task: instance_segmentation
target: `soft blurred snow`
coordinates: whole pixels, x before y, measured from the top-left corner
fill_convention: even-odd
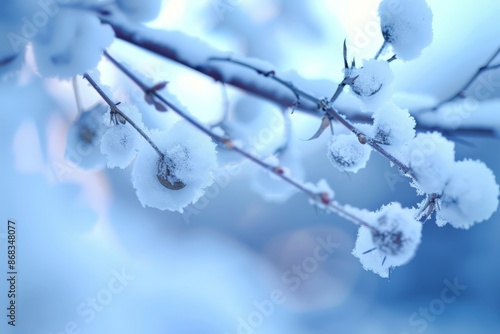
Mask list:
[[[389,282],[363,270],[351,253],[357,228],[338,217],[315,211],[299,193],[283,204],[269,203],[250,190],[247,169],[231,176],[229,184],[218,186],[189,219],[179,214],[141,207],[130,181],[130,169],[83,172],[64,160],[66,131],[76,114],[70,85],[52,80],[43,81],[24,72],[21,88],[10,82],[0,83],[0,115],[1,179],[0,237],[8,217],[18,223],[19,291],[18,327],[9,332],[38,333],[60,333],[71,320],[80,325],[83,333],[165,333],[237,333],[238,317],[246,318],[256,310],[254,303],[269,299],[274,288],[286,291],[287,302],[280,304],[254,333],[364,333],[417,332],[408,320],[411,314],[440,296],[444,280],[456,277],[469,288],[429,324],[426,333],[471,332],[498,332],[500,304],[498,253],[499,214],[467,231],[425,224],[421,246],[412,262],[396,271]],[[268,0],[262,2],[214,0],[200,1],[170,0],[164,3],[161,16],[150,26],[179,30],[201,38],[217,48],[263,58],[283,69],[294,69],[305,77],[335,81],[342,77],[342,42],[345,37],[352,40],[377,9],[378,0],[321,1],[310,4],[303,1]],[[396,90],[423,93],[426,99],[442,98],[452,93],[498,48],[500,2],[493,0],[470,2],[428,0],[434,15],[434,41],[415,62],[393,62]],[[307,180],[327,179],[339,201],[373,210],[394,199],[410,207],[419,201],[413,190],[384,159],[374,154],[365,169],[350,177],[332,168],[324,151],[327,134],[314,142],[297,141],[296,148],[301,154]],[[193,113],[208,121],[221,118],[223,101],[221,89],[213,81],[120,42],[113,43],[112,54],[140,70],[170,81],[169,89]],[[329,236],[341,246],[293,291],[282,280],[283,273],[313,255],[319,238]],[[136,278],[88,323],[77,312],[77,307],[106,289],[114,271],[124,269]],[[473,147],[456,145],[457,161],[467,157],[484,160],[497,175],[500,170],[496,139],[472,139]],[[290,117],[297,139],[307,139],[318,128],[318,119],[296,113]],[[101,62],[103,80],[134,93],[133,87],[111,69],[108,62]],[[164,129],[176,120],[174,116],[143,111],[144,124]],[[371,57],[382,44],[380,35],[352,55],[362,58]],[[96,100],[95,94],[80,82],[85,104]],[[230,105],[232,109],[243,93],[228,88]],[[217,2],[234,3],[221,17],[215,9]],[[4,285],[0,283],[1,306],[6,304]],[[499,96],[497,86],[490,96]],[[132,98],[141,98],[136,89]],[[321,87],[327,92],[335,87]]]

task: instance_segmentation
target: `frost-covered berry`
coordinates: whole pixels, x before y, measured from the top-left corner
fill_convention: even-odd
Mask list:
[[[426,133],[420,133],[410,142],[407,153],[408,164],[417,180],[416,184],[413,184],[417,189],[419,193],[441,193],[451,176],[451,172],[455,162],[455,158],[454,143],[446,139],[438,132]]]
[[[383,277],[388,277],[390,269],[394,267],[401,266],[409,262],[414,256],[421,240],[421,236],[422,224],[414,219],[415,210],[404,208],[398,203],[395,202],[381,208],[378,212],[369,212],[358,210],[357,214],[374,228],[373,232],[368,227],[362,226],[359,228],[355,248],[351,253],[359,259],[364,269],[373,271]]]
[[[383,0],[379,7],[379,14],[381,21],[381,30],[385,41],[391,44],[398,58],[407,61],[414,59],[420,56],[423,49],[431,43],[433,38],[432,23],[433,14],[425,0],[411,0],[397,1],[396,6],[394,0]]]
[[[399,108],[399,107],[392,103],[387,103],[374,113],[373,117],[374,121],[374,139],[378,142],[385,145],[390,145],[394,147],[399,147],[408,144],[415,136],[415,130],[414,130],[416,123],[413,117],[409,114],[408,110]]]
[[[99,104],[87,111],[83,111],[70,127],[67,134],[65,156],[66,160],[71,162],[85,169],[98,169],[104,167],[105,163],[105,158],[100,149],[101,143],[101,139],[107,128],[103,122],[102,118],[108,107],[103,104]]]
[[[116,113],[107,112],[104,116],[104,122],[110,124],[110,127],[103,136],[101,142],[101,152],[107,157],[107,166],[110,168],[118,167],[124,169],[134,160],[145,141],[136,129],[118,114]],[[138,110],[135,106],[129,105],[121,104],[119,109],[130,119],[134,122],[134,124],[145,132],[149,132],[144,125],[142,121],[142,117]]]
[[[185,121],[179,121],[169,131],[153,132],[150,137],[164,155],[163,160],[156,151],[148,145],[144,146],[137,156],[132,173],[132,182],[139,200],[143,206],[154,207],[158,209],[183,212],[184,207],[195,202],[204,195],[205,189],[213,183],[213,170],[217,167],[215,145],[210,138],[196,129]]]
[[[445,187],[440,199],[436,222],[438,226],[443,226],[448,223],[456,228],[468,229],[476,223],[489,219],[493,213],[497,210],[498,205],[499,187],[495,179],[495,175],[482,161],[464,160],[465,161],[456,162],[451,171],[451,176]]]
[[[64,78],[69,78],[93,68],[97,65],[100,59],[102,50],[108,47],[113,40],[114,36],[113,30],[107,25],[102,24],[98,18],[89,11],[85,11],[76,9],[61,8],[56,16],[50,19],[47,25],[40,29],[33,41],[33,49],[38,70],[43,76],[54,76]]]
[[[110,168],[118,167],[123,169],[127,167],[133,160],[136,156],[142,145],[141,139],[136,130],[129,124],[120,124],[112,126],[103,136],[101,143],[101,152],[107,157],[107,166]]]
[[[369,159],[371,152],[370,146],[361,144],[358,139],[354,134],[348,133],[350,134],[343,134],[333,135],[330,140],[327,149],[327,155],[333,166],[342,171],[346,171],[355,173],[365,167]]]
[[[368,108],[375,108],[379,105],[387,100],[392,92],[392,82],[394,78],[388,62],[384,61],[374,60],[373,59],[364,61],[363,66],[359,68],[346,69],[346,77],[355,78],[354,82],[350,86],[353,93],[363,101]]]

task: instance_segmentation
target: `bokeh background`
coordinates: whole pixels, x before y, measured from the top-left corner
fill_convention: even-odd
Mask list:
[[[467,231],[436,227],[432,219],[424,225],[422,242],[414,260],[394,271],[389,281],[363,269],[358,260],[351,255],[358,227],[338,217],[315,210],[301,193],[279,203],[266,200],[266,193],[284,191],[270,179],[257,187],[258,171],[246,164],[242,170],[210,190],[210,194],[188,215],[141,207],[130,181],[131,168],[84,171],[64,161],[66,134],[77,113],[71,83],[40,78],[27,65],[17,84],[0,82],[0,144],[1,148],[0,267],[6,268],[6,219],[16,220],[18,232],[18,288],[16,328],[8,326],[2,313],[2,333],[299,333],[500,333],[499,214]],[[342,42],[347,37],[353,57],[372,57],[383,41],[374,28],[378,0],[329,1],[165,0],[159,17],[150,27],[179,31],[202,39],[217,48],[267,60],[282,70],[293,70],[305,78],[330,80],[332,93],[342,74]],[[434,41],[417,61],[393,63],[396,91],[415,94],[413,103],[443,99],[454,93],[498,47],[500,3],[496,0],[460,1],[428,0],[434,15]],[[411,207],[422,199],[384,158],[373,153],[366,169],[352,175],[333,169],[325,154],[327,134],[314,141],[306,142],[318,126],[319,120],[296,111],[290,118],[293,131],[289,142],[297,152],[295,162],[303,172],[305,180],[316,182],[323,178],[330,183],[339,202],[373,210],[394,200]],[[146,75],[169,81],[169,90],[200,119],[212,123],[219,119],[226,103],[222,86],[188,69],[116,40],[110,52]],[[229,113],[240,125],[249,124],[247,131],[257,133],[269,115],[280,111],[274,106],[227,87]],[[499,176],[498,138],[466,137],[456,141],[457,161],[464,158],[481,159]],[[334,242],[337,248],[292,287],[290,269],[308,262],[319,245],[318,238]],[[99,65],[104,81],[114,87],[119,98],[133,101],[141,94],[105,61]],[[141,108],[147,126],[168,127],[176,117]],[[451,303],[440,302],[443,289],[456,280],[466,287]],[[91,106],[98,98],[80,81],[84,106]],[[6,313],[7,281],[0,279],[1,308]],[[499,107],[500,85],[492,84],[489,99]],[[271,305],[267,302],[279,289],[282,303]],[[500,81],[498,70],[489,77],[494,84]],[[427,319],[418,314],[424,308],[432,309]]]

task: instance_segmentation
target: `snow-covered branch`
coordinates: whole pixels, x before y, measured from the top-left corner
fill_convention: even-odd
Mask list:
[[[193,69],[218,81],[235,87],[286,108],[296,106],[298,110],[322,117],[318,107],[319,97],[331,96],[339,84],[328,80],[311,80],[305,79],[293,72],[279,72],[283,82],[272,82],[266,73],[277,73],[276,67],[269,63],[264,61],[223,52],[194,37],[175,31],[159,30],[128,22],[121,22],[110,17],[106,17],[101,19],[110,25],[118,38]],[[499,128],[496,124],[486,120],[482,122],[476,121],[472,125],[465,121],[456,127],[450,128],[437,121],[433,124],[426,115],[424,122],[419,122],[419,111],[429,110],[435,110],[459,98],[463,93],[483,72],[495,69],[495,65],[491,66],[491,62],[498,54],[498,50],[485,65],[480,67],[474,75],[457,94],[427,109],[410,110],[417,120],[416,131],[436,130],[441,131],[452,139],[461,136],[496,136]],[[352,107],[352,100],[348,95],[337,100],[336,107],[353,120],[370,123],[371,119]],[[297,107],[297,95],[282,83],[287,83],[291,86],[299,87],[312,98],[301,100]],[[234,64],[224,64],[208,61],[215,58],[231,58]],[[250,67],[237,66],[237,62],[250,65]],[[257,67],[261,71],[254,71]]]

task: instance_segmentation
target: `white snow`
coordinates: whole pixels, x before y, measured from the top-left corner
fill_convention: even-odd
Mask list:
[[[354,134],[348,133],[350,134],[343,134],[333,135],[329,141],[327,147],[327,155],[332,165],[341,171],[344,171],[356,173],[361,169],[365,168],[371,154],[371,147],[368,145],[362,145]]]
[[[368,110],[376,108],[387,100],[393,92],[392,84],[394,77],[388,62],[376,60],[365,60],[362,67],[359,68],[347,69],[345,75],[351,78],[356,78],[354,82],[351,86],[351,90],[357,97],[361,99]]]
[[[374,234],[368,227],[361,226],[358,231],[358,237],[354,248],[352,254],[359,259],[365,270],[370,270],[382,277],[388,277],[391,268],[404,265],[410,261],[414,256],[421,240],[422,224],[414,219],[415,210],[404,208],[397,202],[394,202],[382,207],[378,212],[370,212],[363,210],[350,209],[350,211],[363,219],[377,230]]]
[[[101,143],[101,152],[107,157],[107,166],[110,168],[118,167],[123,169],[127,167],[133,160],[135,158],[143,143],[142,142],[140,136],[137,132],[129,123],[125,124],[112,125],[104,135],[103,135]]]
[[[139,200],[143,206],[154,207],[158,209],[183,212],[184,207],[197,201],[204,193],[204,189],[213,183],[213,170],[217,167],[215,145],[210,138],[185,121],[179,121],[168,131],[156,131],[152,133],[151,137],[160,150],[165,154],[170,174],[163,173],[161,177],[166,178],[172,184],[180,182],[186,185],[181,189],[175,190],[164,187],[158,177],[159,155],[148,144],[140,151],[136,159],[132,173],[132,182]]]
[[[39,72],[44,76],[53,76],[63,78],[69,78],[94,68],[98,63],[100,59],[102,51],[110,45],[114,38],[113,30],[107,25],[103,25],[95,15],[85,11],[74,9],[61,8],[59,13],[48,21],[47,25],[39,31],[37,36],[33,41],[33,48],[37,67]]]
[[[141,22],[150,21],[154,19],[158,16],[162,4],[162,0],[143,0],[139,1],[135,0],[116,0],[116,4],[121,11],[128,17],[132,20]]]
[[[499,187],[495,180],[495,176],[491,170],[481,161],[467,160],[455,162],[451,172],[451,177],[444,189],[440,202],[440,210],[438,210],[436,222],[438,226],[443,226],[447,223],[456,228],[467,229],[476,223],[489,219],[496,210],[498,206]]]
[[[411,142],[406,152],[406,158],[410,167],[416,178],[418,184],[414,184],[418,193],[441,193],[451,176],[451,170],[455,162],[455,156],[454,143],[446,139],[438,132],[419,133]]]
[[[425,0],[409,0],[399,1],[395,4],[394,0],[383,0],[379,7],[379,14],[381,22],[381,29],[385,40],[392,45],[392,47],[398,58],[407,61],[414,59],[420,56],[422,50],[432,42],[433,36],[432,23],[433,15],[431,10]]]
[[[387,103],[373,114],[374,124],[374,139],[380,143],[385,145],[389,145],[393,147],[398,148],[409,143],[415,136],[415,129],[416,122],[406,109],[402,109],[393,103]]]

